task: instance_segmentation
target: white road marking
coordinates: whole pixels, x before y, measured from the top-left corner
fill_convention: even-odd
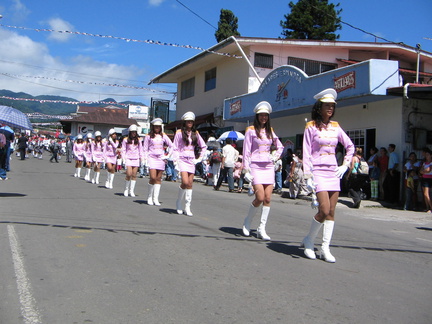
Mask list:
[[[12,255],[18,290],[21,307],[21,312],[23,317],[26,324],[31,324],[42,323],[40,317],[39,313],[35,305],[35,301],[33,296],[30,282],[24,267],[23,259],[21,250],[18,241],[17,235],[13,226],[9,224],[7,227]]]

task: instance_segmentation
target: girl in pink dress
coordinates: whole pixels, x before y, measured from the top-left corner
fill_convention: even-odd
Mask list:
[[[252,180],[252,184],[254,189],[255,197],[249,209],[247,217],[245,218],[242,230],[245,236],[250,236],[250,231],[251,223],[259,208],[262,204],[261,220],[257,232],[257,237],[264,240],[269,240],[271,239],[267,234],[265,229],[270,209],[270,204],[275,178],[274,161],[278,159],[283,151],[283,146],[279,139],[274,132],[270,124],[270,115],[272,108],[268,102],[262,101],[256,105],[254,109],[255,115],[254,126],[251,126],[246,129],[243,147],[243,167],[249,175],[244,177],[248,180]],[[274,157],[271,153],[270,148],[272,144],[277,148]]]
[[[108,138],[104,144],[104,157],[107,169],[107,179],[105,185],[106,189],[113,189],[113,182],[114,176],[116,169],[116,165],[118,150],[119,142],[117,139],[117,135],[114,129],[110,129],[108,134]]]
[[[101,132],[96,130],[95,135],[95,139],[93,143],[91,144],[92,146],[92,157],[94,165],[94,174],[92,179],[92,183],[97,184],[99,184],[100,171],[101,165],[104,161],[104,150],[103,152],[104,147],[102,139]]]
[[[85,143],[83,142],[83,138],[81,134],[77,136],[77,137],[73,147],[73,153],[75,157],[75,172],[74,177],[81,177],[81,172],[82,166],[84,159],[85,147]]]
[[[85,152],[86,170],[86,174],[84,178],[86,181],[91,182],[91,169],[93,165],[92,149],[92,145],[91,144],[93,139],[93,135],[92,133],[88,133],[86,137],[85,144]]]
[[[131,197],[135,197],[134,188],[135,190],[137,171],[143,157],[142,144],[138,136],[138,127],[135,125],[131,125],[129,128],[129,132],[128,136],[123,139],[121,150],[123,158],[125,162],[126,171],[125,186],[124,195],[126,198],[129,194]]]
[[[329,246],[333,234],[335,209],[338,200],[340,188],[340,180],[349,168],[354,151],[354,146],[352,142],[337,122],[330,120],[334,116],[337,94],[334,89],[326,89],[314,96],[317,101],[312,109],[312,120],[306,124],[303,141],[303,161],[304,177],[307,181],[308,187],[315,189],[319,205],[317,214],[313,218],[309,233],[304,239],[302,244],[306,258],[316,259],[314,248],[314,242],[318,232],[323,224],[323,242],[320,250],[321,258],[328,262],[336,262],[335,258],[330,252]],[[336,156],[336,148],[339,141],[346,149],[343,165],[338,167]]]
[[[195,171],[195,164],[202,160],[205,155],[207,147],[204,141],[194,126],[195,116],[194,112],[186,112],[182,117],[183,124],[181,129],[176,132],[173,143],[173,153],[175,165],[180,172],[182,182],[179,189],[177,202],[176,205],[178,214],[183,214],[183,209],[187,216],[193,216],[190,208],[192,197],[192,188]],[[196,160],[195,153],[195,148],[197,147],[201,149],[199,158]]]
[[[165,147],[172,148],[172,142],[166,134],[162,132],[162,128],[163,120],[160,118],[156,118],[151,123],[150,133],[145,136],[143,148],[145,164],[148,165],[149,169],[150,178],[148,186],[148,197],[147,201],[148,205],[160,205],[159,196],[161,185],[162,175],[165,169],[166,164]]]

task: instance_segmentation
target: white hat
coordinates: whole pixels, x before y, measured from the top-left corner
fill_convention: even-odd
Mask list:
[[[78,140],[79,139],[83,139],[83,137],[80,133],[79,136],[78,134],[76,139]]]
[[[93,138],[93,134],[91,133],[89,133],[85,136],[88,138],[92,139]]]
[[[313,97],[313,98],[322,102],[332,103],[336,103],[337,96],[337,92],[332,88],[328,88],[320,92]]]
[[[137,132],[138,130],[138,129],[137,125],[131,125],[128,130],[130,132],[134,131]]]
[[[161,126],[163,124],[163,120],[160,118],[156,118],[152,120],[151,123],[152,125],[157,126]]]
[[[195,115],[194,113],[189,111],[190,112],[187,112],[180,118],[184,121],[190,120],[195,121]]]
[[[207,141],[209,142],[214,141],[216,141],[216,138],[214,137],[209,137]]]
[[[108,134],[109,136],[115,133],[115,129],[113,128],[109,130]]]
[[[254,111],[255,114],[265,113],[269,114],[272,112],[272,108],[270,104],[266,101],[261,101],[255,106]]]
[[[101,136],[101,132],[100,131],[96,131],[95,133],[95,137]]]

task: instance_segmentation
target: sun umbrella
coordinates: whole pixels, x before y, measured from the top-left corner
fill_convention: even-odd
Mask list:
[[[28,118],[25,114],[18,110],[7,106],[0,106],[0,122],[12,127],[23,129],[33,130],[33,128]]]
[[[245,136],[241,133],[236,131],[226,131],[228,132],[224,132],[217,140],[218,142],[226,140],[228,138],[229,138],[236,141],[240,140],[244,140]]]

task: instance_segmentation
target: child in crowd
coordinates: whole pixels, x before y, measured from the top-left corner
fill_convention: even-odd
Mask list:
[[[370,177],[371,183],[371,200],[378,200],[379,194],[379,183],[380,173],[380,169],[378,166],[378,162],[376,158],[373,162],[373,167],[371,171]]]
[[[416,174],[415,170],[410,170],[406,181],[406,197],[405,210],[414,210],[413,207],[413,198],[416,193],[415,182],[414,177],[415,179]]]

